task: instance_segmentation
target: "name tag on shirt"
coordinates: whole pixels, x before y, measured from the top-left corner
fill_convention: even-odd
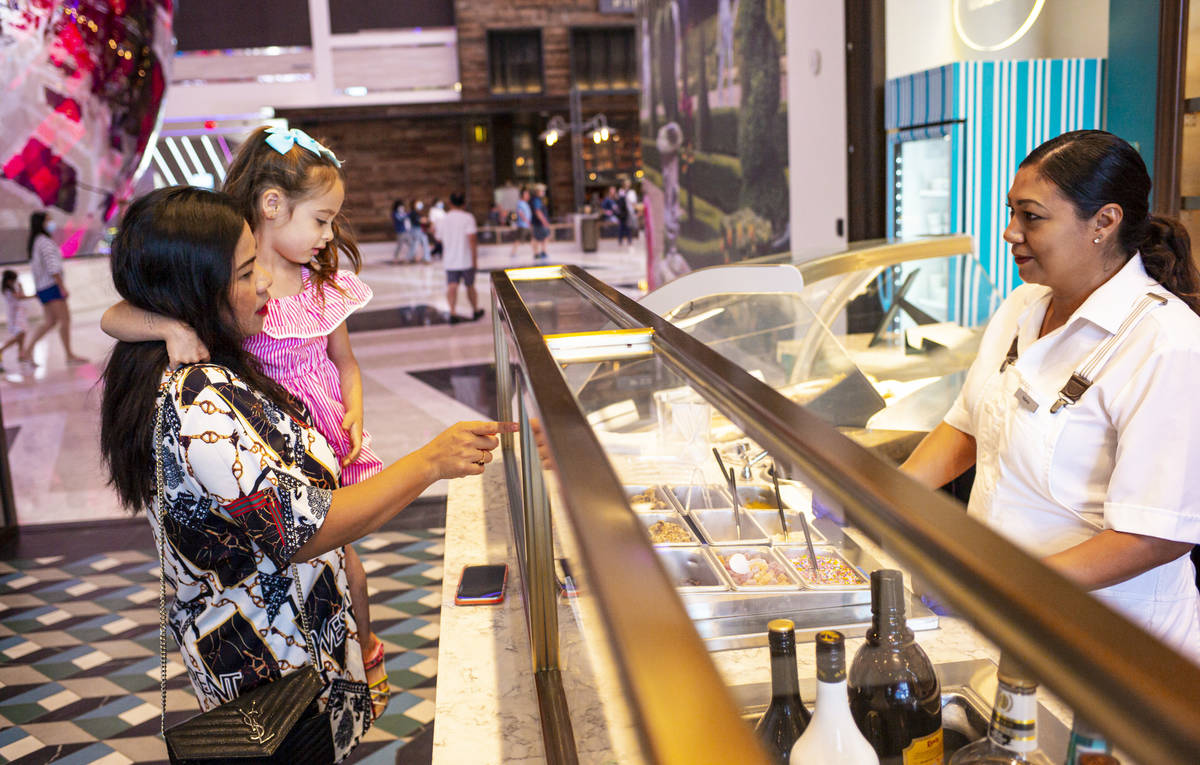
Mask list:
[[[1022,407],[1032,413],[1037,411],[1039,405],[1035,399],[1022,388],[1017,388],[1014,393],[1015,398]]]

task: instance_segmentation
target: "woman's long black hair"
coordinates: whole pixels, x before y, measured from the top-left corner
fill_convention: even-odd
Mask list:
[[[44,235],[49,236],[45,226],[47,215],[45,212],[39,211],[30,214],[30,231],[27,242],[27,258],[32,258],[34,244],[38,236]]]
[[[191,327],[209,350],[212,363],[224,367],[292,414],[299,414],[293,399],[276,383],[262,373],[256,360],[241,347],[243,338],[233,314],[230,298],[235,250],[247,224],[236,202],[227,194],[180,186],[158,189],[131,203],[112,246],[111,267],[115,288],[129,304],[162,317],[179,320]],[[102,456],[109,469],[109,480],[124,507],[135,514],[154,500],[155,478],[153,439],[156,398],[168,360],[164,342],[117,342],[104,370],[100,443]]]
[[[1121,206],[1123,215],[1118,231],[1118,243],[1126,258],[1140,251],[1146,272],[1200,315],[1200,273],[1192,259],[1189,235],[1180,221],[1149,213],[1151,181],[1141,156],[1130,144],[1114,134],[1098,130],[1081,130],[1068,132],[1047,141],[1038,147],[1022,161],[1021,167],[1035,167],[1040,175],[1054,183],[1072,203],[1080,219],[1088,219],[1106,204],[1115,203]]]

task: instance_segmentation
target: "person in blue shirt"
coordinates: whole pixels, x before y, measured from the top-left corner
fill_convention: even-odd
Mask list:
[[[393,205],[391,214],[394,230],[396,234],[396,245],[393,256],[393,262],[400,262],[400,254],[403,249],[407,249],[408,254],[407,258],[411,260],[413,255],[414,246],[408,234],[411,228],[408,212],[402,200],[395,200]]]
[[[515,236],[510,256],[514,258],[521,243],[529,243],[531,255],[537,257],[538,251],[533,242],[532,230],[533,224],[533,214],[530,201],[531,195],[528,188],[522,188],[515,210]]]

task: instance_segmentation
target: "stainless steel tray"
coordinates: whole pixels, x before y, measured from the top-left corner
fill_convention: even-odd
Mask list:
[[[690,524],[678,512],[671,511],[642,512],[637,514],[638,519],[646,528],[648,534],[650,526],[661,521],[675,524],[682,528],[689,538],[685,541],[675,542],[662,541],[658,543],[651,538],[651,542],[656,546],[668,547],[689,546],[697,546],[702,544],[691,528]]]
[[[719,572],[718,564],[713,560],[706,549],[701,547],[656,547],[656,552],[680,593],[714,593],[728,590],[729,586],[726,580]],[[699,584],[679,584],[689,580],[695,581]]]
[[[996,667],[992,662],[982,659],[934,664],[942,689],[942,706],[944,737],[944,754],[947,761],[959,748],[986,735],[991,713],[991,700],[994,696]],[[1056,765],[1064,761],[1070,728],[1039,703],[1037,728],[1038,748],[1029,759],[1038,765]],[[730,690],[745,719],[752,722],[761,716],[770,700],[771,688],[769,682],[732,686]],[[800,695],[809,703],[815,696],[815,678],[800,679]]]
[[[869,589],[870,583],[869,577],[852,564],[834,548],[826,546],[813,546],[820,566],[823,558],[834,560],[843,565],[848,576],[853,576],[856,582],[828,582],[812,576],[808,571],[811,566],[808,557],[807,546],[793,546],[776,546],[777,553],[791,563],[806,589],[819,590],[840,590]]]
[[[626,495],[630,502],[632,509],[637,512],[668,512],[673,511],[675,507],[665,487],[659,486],[633,485],[625,485]],[[634,500],[639,495],[643,495],[648,492],[654,497],[654,501]],[[659,502],[661,506],[655,507]]]
[[[738,484],[737,491],[742,507],[749,510],[777,510],[778,506],[772,486]],[[792,509],[785,499],[783,503],[785,509]]]
[[[787,543],[774,538],[776,534],[782,537],[783,530],[780,521],[778,510],[748,510],[770,539],[770,543],[774,545],[787,544],[796,544],[803,545],[805,541],[799,512],[785,509],[784,513],[788,523],[789,537]],[[825,542],[824,537],[810,524],[810,535],[815,546]]]
[[[732,500],[723,488],[715,484],[703,485],[691,484],[687,485],[678,485],[670,487],[670,491],[680,511],[686,513],[698,509],[705,509],[727,507],[731,507]]]
[[[763,546],[728,546],[710,550],[723,575],[736,592],[767,593],[794,591],[799,588],[799,581],[791,565],[774,554],[770,547]],[[775,584],[739,584],[734,578],[726,561],[738,554],[744,555],[749,560],[760,559],[777,569],[787,579],[787,583]]]
[[[695,523],[706,543],[715,546],[738,545],[766,545],[769,541],[767,534],[757,523],[749,512],[740,511],[740,535],[734,512],[731,506],[719,509],[693,510],[689,516]]]

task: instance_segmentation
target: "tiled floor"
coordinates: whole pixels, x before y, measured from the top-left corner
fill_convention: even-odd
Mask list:
[[[145,522],[137,518],[106,521],[108,533],[86,533],[95,529],[58,525],[27,534],[16,554],[0,564],[0,761],[19,763],[63,762],[154,763],[166,761],[159,730],[158,585],[155,551]],[[404,518],[356,543],[369,576],[373,631],[385,642],[392,697],[386,713],[377,720],[350,761],[361,763],[395,763],[400,749],[432,723],[436,680],[445,510],[444,501],[424,501],[411,518]],[[168,726],[196,714],[196,703],[181,664],[168,659]]]
[[[69,262],[74,351],[95,360],[92,364],[67,368],[57,336],[45,339],[34,352],[41,366],[24,375],[12,357],[0,389],[17,509],[24,532],[16,545],[0,551],[0,762],[143,762],[163,759],[157,733],[157,586],[154,552],[144,518],[128,518],[105,483],[98,457],[98,375],[110,343],[98,329],[99,315],[115,298],[104,260]],[[456,420],[486,418],[492,405],[488,378],[492,356],[491,320],[451,324],[427,321],[446,309],[440,265],[391,265],[391,244],[367,244],[362,275],[377,296],[355,322],[352,340],[363,374],[367,424],[379,456],[389,462],[418,447]],[[388,710],[355,754],[355,762],[427,764],[436,677],[445,485],[441,483],[386,529],[358,543],[368,573],[374,629],[388,645],[388,670],[394,693]],[[550,263],[580,263],[607,282],[633,291],[644,273],[644,254],[603,241],[599,254],[582,254],[566,243],[550,246]],[[192,715],[197,707],[177,665],[169,685],[168,722]],[[481,248],[481,269],[533,265],[527,258],[511,260],[508,245]],[[478,279],[483,307],[490,308],[488,277]],[[430,502],[442,501],[442,513],[430,512]],[[463,295],[457,313],[468,313]]]

